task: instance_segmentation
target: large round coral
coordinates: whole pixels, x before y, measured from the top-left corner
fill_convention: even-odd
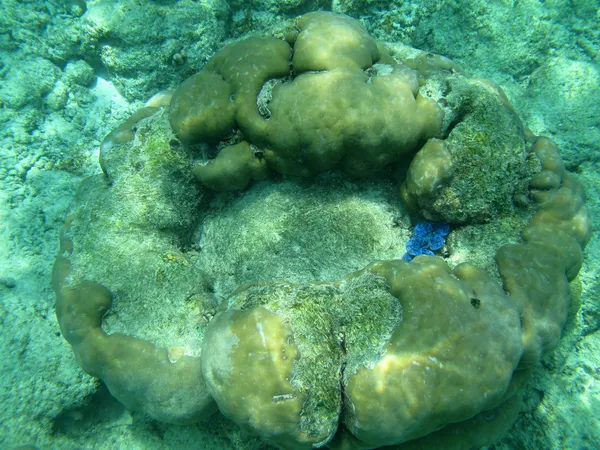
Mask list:
[[[103,380],[112,394],[129,408],[170,423],[195,423],[217,412],[281,449],[336,448],[468,448],[489,444],[511,425],[518,410],[519,394],[533,366],[557,345],[570,303],[569,282],[577,275],[590,229],[582,186],[564,168],[557,149],[549,140],[533,136],[520,121],[499,88],[487,81],[469,79],[450,61],[399,46],[381,47],[352,18],[328,13],[312,13],[298,19],[285,40],[255,37],[234,43],[219,51],[200,73],[180,84],[167,108],[153,103],[108,136],[101,149],[102,173],[83,184],[67,218],[53,275],[60,326],[84,371]],[[452,224],[443,257],[417,256],[410,262],[401,260],[413,221],[420,217]],[[473,229],[501,244],[487,247],[479,239],[465,246]]]

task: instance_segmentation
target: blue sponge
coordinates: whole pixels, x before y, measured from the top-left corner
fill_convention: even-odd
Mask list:
[[[444,246],[446,238],[450,230],[449,224],[445,223],[421,222],[415,226],[412,236],[406,244],[407,251],[402,259],[410,262],[415,256],[424,255],[434,256],[434,252],[441,249]]]

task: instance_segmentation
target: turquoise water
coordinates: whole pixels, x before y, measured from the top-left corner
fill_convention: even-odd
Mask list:
[[[600,175],[600,6],[598,2],[314,1],[28,1],[4,0],[0,6],[0,345],[0,448],[75,449],[200,449],[333,448],[398,448],[591,449],[600,447],[599,271]],[[259,86],[259,113],[240,119],[239,106],[248,93],[237,86],[191,130],[201,134],[233,108],[238,115],[216,136],[186,138],[173,117],[172,90],[204,68],[228,81],[225,69],[205,64],[224,46],[253,35],[293,41],[307,26],[292,20],[316,10],[345,14],[359,21],[328,33],[313,49],[304,75],[299,59],[273,79],[273,92]],[[544,300],[534,315],[504,275],[523,262],[519,258],[499,270],[494,256],[501,245],[523,242],[520,234],[540,208],[539,197],[570,183],[557,161],[530,156],[539,135],[555,143],[565,167],[587,190],[585,206],[576,195],[568,231],[585,251],[579,274],[577,258],[549,217],[539,220],[557,236],[541,246],[570,248],[557,255],[560,277],[549,274],[523,298]],[[348,279],[347,275],[377,260],[400,261],[418,222],[451,223],[446,242],[428,246],[437,263],[393,263],[397,274]],[[495,288],[468,290],[476,282],[450,270],[465,261],[481,268]],[[84,280],[100,283],[112,293],[112,306],[103,318],[95,295],[76,290]],[[376,367],[389,374],[379,389],[349,382],[359,369]],[[103,333],[81,317],[98,317],[112,341],[78,343],[77,333]],[[246,140],[252,153],[226,160],[214,158]],[[420,310],[428,311],[414,332],[395,335]],[[436,363],[436,378],[409,370],[412,363]],[[256,331],[235,333],[220,324],[224,317],[246,330],[256,320]],[[231,297],[241,285],[267,281],[260,296],[250,289]],[[240,358],[241,375],[214,376]],[[465,343],[442,352],[458,328]],[[420,95],[432,110],[408,110]],[[448,307],[464,297],[469,301],[465,310]],[[387,77],[398,76],[394,89],[383,90]],[[538,269],[552,258],[540,248]],[[529,191],[530,178],[540,172],[537,188]],[[141,118],[133,114],[145,107],[157,108]],[[303,83],[306,89],[294,97],[292,87]],[[500,309],[489,313],[487,298]],[[422,178],[435,188],[418,188]],[[251,308],[263,304],[271,315]],[[116,338],[121,332],[140,341]],[[196,414],[181,418],[187,406]],[[201,105],[207,88],[196,94]],[[543,358],[529,357],[540,347]],[[284,295],[281,281],[292,283]],[[296,40],[294,55],[304,52]]]

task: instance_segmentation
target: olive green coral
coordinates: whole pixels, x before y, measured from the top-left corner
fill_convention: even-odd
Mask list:
[[[170,119],[174,132],[184,141],[193,142],[224,139],[232,133],[235,123],[246,115],[251,116],[255,114],[256,97],[265,82],[271,78],[288,76],[290,68],[289,61],[292,51],[286,42],[273,38],[259,38],[253,37],[227,46],[213,56],[201,72],[184,81],[175,91],[171,102]]]
[[[522,353],[518,311],[515,305],[494,282],[481,270],[469,265],[459,265],[452,271],[442,260],[422,255],[410,263],[403,261],[375,262],[365,269],[384,277],[389,284],[391,293],[400,301],[403,313],[402,323],[396,328],[385,348],[385,355],[373,366],[362,367],[356,373],[346,375],[345,391],[348,398],[345,421],[351,433],[370,448],[395,443],[403,442],[429,434],[446,424],[471,418],[478,412],[496,407],[503,398]]]
[[[384,281],[369,272],[353,274],[339,283],[329,283],[296,285],[288,283],[257,283],[241,289],[228,299],[228,310],[217,314],[208,327],[203,352],[203,373],[209,388],[223,414],[241,426],[285,448],[309,448],[322,445],[330,441],[338,429],[343,400],[340,390],[340,380],[344,367],[351,371],[376,361],[382,354],[385,343],[402,320],[401,304],[390,293]],[[357,317],[370,320],[368,324],[357,321]]]
[[[206,387],[200,371],[200,359],[188,356],[184,356],[173,363],[169,359],[167,349],[157,348],[147,341],[120,334],[107,335],[101,328],[103,315],[111,308],[113,294],[105,287],[95,282],[83,282],[74,287],[68,286],[66,279],[70,273],[70,263],[67,257],[72,244],[64,237],[61,243],[61,254],[54,264],[53,283],[56,294],[56,312],[63,335],[71,345],[79,363],[86,372],[103,380],[111,393],[128,408],[145,412],[158,420],[175,423],[193,423],[214,413],[217,408]]]
[[[504,290],[482,270],[465,263],[452,269],[439,258],[420,256],[410,263],[397,260],[375,262],[338,282],[297,284],[265,282],[242,287],[225,301],[207,327],[199,357],[186,355],[177,358],[144,340],[118,334],[107,335],[101,328],[103,315],[111,305],[111,293],[99,283],[83,281],[73,285],[71,259],[87,249],[78,250],[79,233],[63,238],[54,271],[59,325],[85,371],[104,380],[112,394],[130,408],[145,412],[160,420],[184,424],[209,416],[216,406],[227,418],[283,449],[300,449],[327,444],[334,448],[367,448],[404,443],[441,448],[434,435],[444,436],[448,427],[470,426],[470,438],[482,445],[489,441],[475,428],[487,429],[479,414],[490,410],[501,419],[500,427],[514,419],[513,400],[530,368],[551,351],[559,340],[570,300],[568,281],[577,274],[590,228],[580,184],[566,172],[558,189],[534,190],[540,208],[523,233],[523,242],[502,247],[496,254]],[[78,209],[72,220],[80,229],[85,219],[85,209]],[[116,189],[128,179],[122,176],[108,189]]]
[[[300,415],[308,395],[293,385],[294,367],[300,357],[300,353],[294,341],[294,333],[281,317],[262,307],[258,307],[247,311],[233,310],[220,314],[212,320],[209,330],[205,337],[203,357],[203,374],[208,383],[210,393],[216,400],[220,410],[224,415],[244,428],[258,433],[270,440],[287,446],[311,448],[311,437],[299,427]],[[329,435],[326,430],[323,434],[315,436],[317,441],[326,441]]]
[[[527,195],[527,181],[534,171],[522,140],[533,140],[531,132],[523,125],[500,88],[489,81],[466,78],[455,64],[444,58],[411,49],[392,47],[390,51],[375,42],[358,22],[346,16],[324,12],[302,15],[287,40],[253,37],[229,44],[214,55],[201,72],[185,80],[175,92],[170,107],[170,120],[174,132],[184,143],[208,146],[212,149],[197,156],[195,175],[205,186],[217,191],[245,189],[252,179],[263,179],[274,173],[297,176],[313,176],[326,171],[338,170],[358,179],[371,176],[390,166],[410,167],[401,189],[401,197],[406,207],[430,220],[454,223],[485,222],[512,210],[516,199]],[[255,163],[244,156],[244,162],[231,156],[241,152],[228,148],[241,142],[254,148]],[[262,166],[258,176],[251,174],[250,166]]]
[[[411,69],[400,61],[387,66],[378,63],[382,51],[357,22],[343,16],[315,12],[298,20],[292,57],[289,43],[272,38],[251,38],[226,47],[174,94],[168,113],[160,104],[141,111],[108,137],[101,150],[103,174],[85,180],[67,219],[53,273],[58,322],[83,370],[104,381],[113,395],[128,407],[169,423],[195,423],[218,411],[242,428],[285,450],[320,447],[364,449],[390,445],[424,449],[471,448],[490,444],[516,417],[522,387],[532,368],[557,345],[570,303],[569,282],[577,276],[591,229],[582,185],[565,170],[559,152],[549,139],[535,137],[524,127],[498,88],[487,82],[435,71],[440,61]],[[342,192],[339,196],[307,195],[297,184],[269,183],[270,192],[290,214],[277,216],[284,226],[266,225],[253,234],[232,219],[219,242],[207,242],[202,223],[226,210],[217,200],[208,206],[207,191],[194,181],[194,177],[213,190],[238,190],[273,173],[312,175],[333,168],[361,178],[390,164],[403,162],[409,167],[400,192],[405,205],[426,216],[468,223],[494,219],[496,215],[528,223],[519,238],[495,251],[497,265],[487,272],[465,262],[452,267],[440,258],[421,256],[410,262],[385,258],[364,266],[348,254],[386,255],[393,222],[402,223],[391,211],[399,211],[396,185],[386,180],[360,183],[374,186],[353,216],[347,179],[323,176],[313,186]],[[301,237],[286,252],[307,266],[302,281],[258,281],[252,269],[282,265],[275,242],[289,243],[292,235]],[[323,260],[332,246],[350,246],[327,260],[336,269],[324,274],[302,246],[319,248],[319,232],[333,241],[311,256]],[[512,203],[517,187],[522,186],[527,197],[518,213]],[[249,212],[247,198],[225,196],[243,211]],[[207,265],[207,259],[234,258],[232,265]],[[155,318],[137,328],[144,311]],[[241,255],[261,261],[261,265],[246,265]],[[271,202],[265,201],[260,219],[266,220]],[[476,176],[484,164],[487,178]],[[389,198],[377,189],[395,192]],[[368,224],[385,217],[390,222]],[[262,232],[270,239],[253,239]]]
[[[193,173],[203,184],[211,189],[222,191],[230,191],[239,190],[245,188],[251,180],[262,180],[267,178],[269,174],[269,169],[266,163],[262,157],[257,157],[251,146],[247,142],[243,141],[237,144],[228,146],[222,149],[215,159],[209,161],[196,164],[193,169]]]
[[[239,130],[247,141],[259,149],[270,169],[284,174],[308,176],[335,168],[360,177],[372,174],[386,165],[407,157],[428,139],[440,135],[443,113],[434,101],[421,95],[415,73],[400,63],[388,68],[375,66],[380,57],[376,43],[359,23],[349,17],[328,13],[309,13],[297,21],[298,33],[292,48],[284,41],[273,38],[249,38],[229,45],[217,53],[200,72],[182,83],[175,92],[171,105],[171,123],[176,134],[185,142],[227,141],[235,130]],[[269,89],[267,104],[258,109],[257,100],[265,88]],[[224,178],[232,180],[235,175],[232,169]],[[280,79],[273,87],[266,81]],[[202,172],[197,174],[200,181],[205,182]],[[369,75],[363,70],[373,68]]]
[[[516,199],[527,194],[527,181],[533,173],[524,142],[532,138],[510,105],[506,103],[503,92],[496,86],[483,80],[469,79],[455,73],[444,80],[449,91],[445,98],[448,103],[447,118],[452,121],[443,140],[430,140],[412,159],[406,178],[401,187],[401,193],[404,204],[429,220],[458,224],[488,221],[512,210]]]

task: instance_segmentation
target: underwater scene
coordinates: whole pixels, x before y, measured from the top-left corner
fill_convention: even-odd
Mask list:
[[[599,0],[415,0],[1,0],[0,7],[0,441],[1,450],[310,450],[525,450],[600,449],[600,8]]]

